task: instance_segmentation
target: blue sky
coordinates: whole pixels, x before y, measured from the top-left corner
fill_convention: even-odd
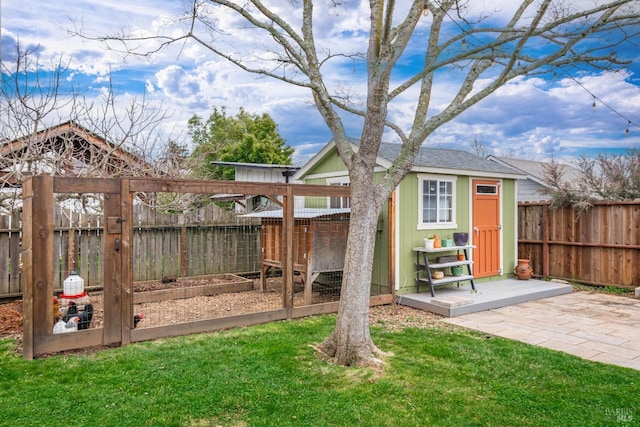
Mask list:
[[[233,115],[241,107],[254,114],[269,113],[278,124],[280,133],[296,151],[295,160],[300,164],[321,149],[331,136],[313,104],[308,91],[242,72],[192,43],[185,44],[180,51],[169,49],[149,58],[123,57],[99,44],[69,36],[68,30],[81,24],[84,31],[102,34],[130,30],[140,33],[151,33],[169,19],[182,11],[183,2],[173,0],[139,0],[134,2],[81,0],[51,0],[47,2],[28,0],[3,0],[0,6],[2,35],[2,61],[9,61],[18,41],[23,46],[39,46],[40,64],[46,64],[62,55],[71,62],[67,81],[85,89],[88,97],[98,99],[109,71],[121,101],[145,95],[147,102],[158,105],[172,114],[163,124],[164,133],[175,139],[185,138],[186,121],[194,114],[207,118],[213,107],[225,107]],[[590,156],[600,153],[618,153],[640,144],[640,39],[619,46],[620,55],[634,62],[619,73],[596,73],[578,72],[572,75],[543,75],[514,81],[440,129],[426,141],[428,146],[468,149],[474,138],[488,150],[487,154],[523,157],[536,160],[569,159],[583,154]],[[351,8],[339,17],[330,13],[320,15],[315,27],[320,43],[327,46],[345,45],[349,46],[364,45],[361,28],[365,28],[368,14],[365,2],[354,0]],[[346,85],[361,86],[363,67],[343,64],[327,71],[326,76]],[[508,0],[472,3],[474,8],[489,3],[495,21],[505,18],[515,5]],[[350,136],[359,137],[359,121],[347,121]],[[428,23],[426,18],[415,31],[425,33]],[[434,101],[446,95],[446,80]],[[247,49],[256,44],[251,40],[238,40]],[[450,82],[460,77],[451,71]],[[407,60],[406,71],[411,71],[411,61]],[[401,105],[396,114],[410,107]],[[597,97],[595,110],[592,93]],[[25,8],[25,2],[35,4]],[[628,126],[631,134],[624,135]]]

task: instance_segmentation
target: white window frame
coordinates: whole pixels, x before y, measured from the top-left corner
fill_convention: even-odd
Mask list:
[[[418,230],[441,229],[457,229],[456,214],[456,191],[457,176],[441,175],[417,174],[418,184],[418,221],[417,228]],[[439,218],[434,222],[425,223],[423,220],[423,202],[424,198],[423,189],[425,181],[437,181],[438,194],[439,194],[440,182],[446,182],[451,183],[451,201],[452,205],[451,210],[451,221],[440,221]],[[436,211],[438,216],[440,213],[440,206],[437,206]],[[437,202],[439,203],[439,197],[436,198]]]
[[[341,176],[337,177],[326,178],[326,184],[331,185],[350,186],[350,180],[348,176]],[[348,197],[340,197],[340,208],[350,208],[350,201]],[[335,197],[327,197],[327,207],[332,209],[331,202],[332,199],[339,199]]]

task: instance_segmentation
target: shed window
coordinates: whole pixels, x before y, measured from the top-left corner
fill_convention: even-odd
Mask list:
[[[329,208],[350,208],[350,197],[329,197]],[[329,185],[350,186],[350,184],[347,177],[343,177],[339,178],[333,178],[327,179],[327,184]]]
[[[477,184],[476,187],[476,194],[498,194],[497,187],[497,185]]]
[[[440,228],[444,227],[455,226],[455,186],[456,182],[455,178],[446,177],[419,176],[419,221],[418,228]]]

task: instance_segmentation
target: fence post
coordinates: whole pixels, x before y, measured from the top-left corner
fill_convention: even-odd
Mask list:
[[[104,323],[103,332],[103,344],[118,343],[122,342],[122,290],[122,229],[130,225],[122,223],[120,193],[104,193],[104,200],[104,247],[103,261],[104,265],[103,278]]]
[[[121,263],[121,342],[124,345],[131,343],[131,331],[133,328],[133,301],[134,297],[133,280],[133,197],[130,191],[130,179],[125,178],[120,181],[121,185],[120,202],[121,202],[120,213],[122,222],[120,255]]]
[[[395,302],[395,258],[396,254],[395,236],[396,232],[395,228],[396,218],[396,190],[394,189],[388,200],[388,270],[389,291]]]
[[[20,242],[21,238],[19,232],[13,232],[13,230],[20,229],[21,218],[22,214],[20,210],[13,210],[11,218],[11,236],[9,250],[9,257],[12,261],[12,272],[9,284],[9,293],[18,293],[22,291],[21,278],[21,274],[19,266],[20,262],[20,256],[21,246]]]
[[[51,333],[53,326],[53,260],[51,255],[53,251],[53,176],[28,176],[23,183],[23,248],[22,252],[23,266],[23,357],[30,361],[37,352],[36,340]]]
[[[286,309],[288,318],[292,318],[293,306],[293,282],[294,270],[293,266],[294,250],[294,227],[295,223],[294,212],[294,204],[293,187],[289,183],[286,187],[286,193],[283,197],[283,224],[282,228],[283,256],[282,266],[283,286],[282,292],[283,300],[283,305]]]
[[[11,237],[16,238],[17,234],[16,232],[14,236],[11,236],[10,223],[10,217],[8,216],[0,215],[0,294],[10,294],[10,281],[11,276],[16,274],[18,267],[16,258],[11,258],[9,248],[11,244]],[[11,262],[3,262],[6,260],[11,260]]]
[[[549,228],[550,224],[549,219],[549,205],[545,203],[542,207],[542,249],[542,277],[549,277],[550,271],[550,246],[549,242],[550,236],[550,232]]]

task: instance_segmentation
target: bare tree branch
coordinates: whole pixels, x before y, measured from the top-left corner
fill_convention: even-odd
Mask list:
[[[119,107],[116,94],[109,78],[109,84],[102,93],[101,102],[92,101],[74,87],[63,84],[68,63],[61,59],[50,66],[53,71],[46,81],[42,80],[43,72],[33,50],[21,50],[18,45],[14,63],[2,62],[2,81],[0,96],[0,209],[11,211],[21,204],[20,187],[25,173],[70,176],[110,177],[129,176],[165,176],[167,172],[162,163],[157,161],[164,153],[168,142],[160,132],[160,125],[170,116],[161,106],[153,107],[145,100],[131,99],[129,104],[123,109]]]

